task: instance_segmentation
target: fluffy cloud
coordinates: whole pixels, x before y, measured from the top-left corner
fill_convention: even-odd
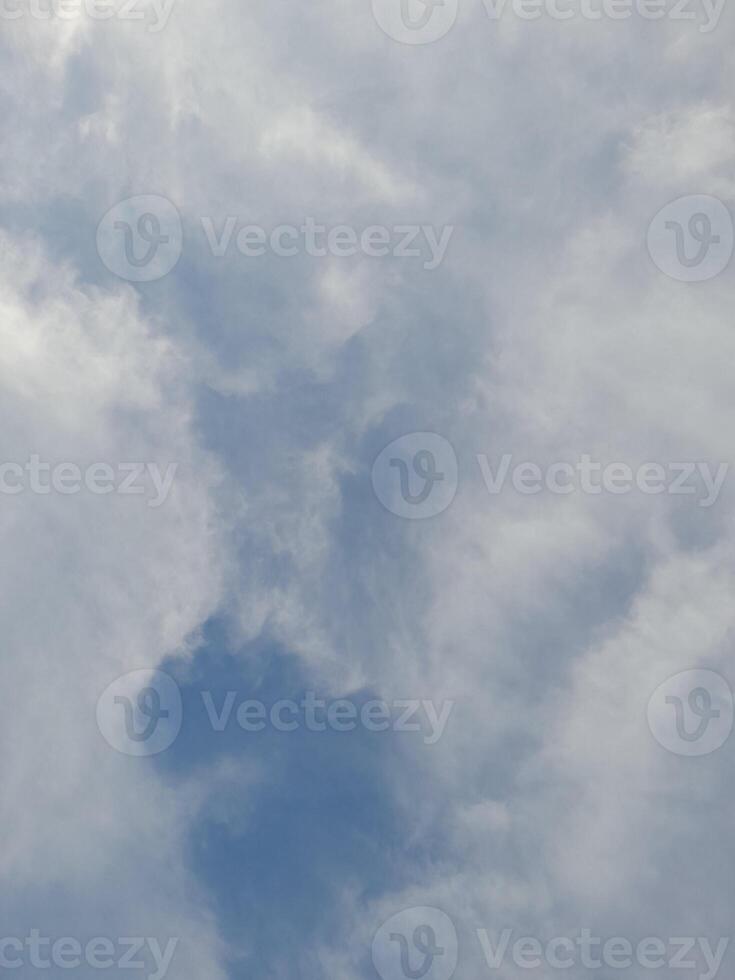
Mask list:
[[[368,947],[379,922],[404,906],[438,905],[461,925],[466,970],[486,969],[471,930],[512,926],[542,935],[589,926],[608,934],[725,935],[727,798],[722,754],[692,769],[654,743],[644,721],[648,697],[669,674],[698,665],[726,671],[732,623],[732,490],[706,513],[689,497],[487,494],[475,456],[507,453],[545,465],[590,453],[605,461],[730,460],[733,418],[729,272],[703,285],[666,280],[646,254],[647,223],[666,202],[685,194],[731,195],[731,13],[707,36],[687,22],[492,22],[480,3],[463,8],[454,31],[426,49],[399,46],[378,30],[368,6],[322,1],[304,6],[179,3],[160,33],[137,23],[18,24],[4,54],[3,268],[0,363],[6,458],[180,461],[180,473],[167,506],[152,511],[134,498],[8,497],[4,509],[6,628],[5,689],[19,692],[3,715],[9,845],[1,861],[31,902],[38,880],[71,882],[77,914],[86,916],[112,877],[118,899],[98,913],[104,920],[195,937],[178,975],[216,975],[222,957],[253,959],[263,975],[371,977]],[[245,919],[229,870],[200,859],[219,904],[214,911],[190,867],[189,834],[212,822],[257,865],[257,842],[273,814],[257,802],[265,784],[280,808],[312,798],[308,763],[295,747],[268,756],[268,766],[229,759],[212,775],[131,765],[99,742],[90,710],[101,687],[128,668],[191,660],[201,627],[215,610],[226,611],[231,648],[259,665],[263,643],[298,662],[302,682],[333,691],[457,700],[447,733],[436,747],[397,741],[372,769],[363,743],[350,750],[383,824],[341,837],[351,811],[324,813],[331,837],[302,819],[315,862],[330,872],[318,914],[285,886],[262,890],[271,930],[284,929],[276,950]],[[201,223],[208,216],[219,231],[229,216],[268,228],[310,217],[323,224],[452,224],[456,230],[442,266],[430,272],[408,259],[213,256]],[[167,279],[132,290],[107,274],[94,251],[94,228],[111,205],[132,194],[163,194],[178,206],[184,229],[183,257]],[[402,522],[384,511],[370,491],[370,466],[382,447],[409,431],[438,431],[452,442],[460,462],[460,489],[450,510],[428,522]],[[250,910],[259,883],[237,883]]]
[[[46,936],[152,936],[188,938],[193,947],[176,968],[180,976],[219,975],[216,930],[181,861],[186,824],[182,820],[183,797],[166,790],[150,767],[134,767],[104,742],[94,723],[96,699],[114,676],[188,650],[191,635],[215,607],[220,593],[224,551],[218,554],[215,500],[217,465],[198,446],[191,427],[191,401],[181,354],[143,315],[131,289],[102,290],[80,286],[72,266],[52,263],[33,237],[2,236],[2,358],[3,462],[26,463],[33,454],[50,463],[113,464],[123,460],[178,461],[179,473],[166,504],[153,510],[145,496],[39,493],[30,490],[2,497],[4,655],[2,659],[3,821],[6,843],[1,862],[3,879],[14,882],[3,901],[3,935],[25,937],[33,927]]]

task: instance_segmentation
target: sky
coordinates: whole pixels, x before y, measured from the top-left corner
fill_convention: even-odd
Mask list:
[[[735,562],[733,251],[735,203],[735,12],[718,0],[270,0],[0,0],[0,512],[2,624],[0,740],[0,974],[31,980],[69,976],[191,980],[533,980],[663,976],[724,980],[732,971],[733,666]]]

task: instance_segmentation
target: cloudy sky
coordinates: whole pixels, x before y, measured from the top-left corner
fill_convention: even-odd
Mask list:
[[[0,0],[0,342],[2,602],[0,973],[27,978],[116,976],[179,980],[458,980],[671,975],[705,980],[732,975],[732,710],[735,566],[733,219],[735,204],[735,12],[715,0],[446,0],[442,7],[416,0]],[[624,943],[590,967],[578,941],[583,932]]]

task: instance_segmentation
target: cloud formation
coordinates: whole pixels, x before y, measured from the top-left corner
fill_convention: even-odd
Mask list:
[[[655,741],[645,721],[649,698],[670,675],[701,667],[732,676],[733,490],[729,477],[711,508],[689,495],[488,493],[477,456],[497,464],[506,452],[544,468],[589,454],[602,461],[732,463],[732,266],[703,283],[666,277],[647,252],[648,223],[672,200],[714,195],[733,213],[732,9],[705,33],[696,20],[493,18],[482,3],[461,3],[455,25],[433,44],[401,45],[377,23],[369,4],[177,3],[167,13],[152,3],[141,20],[90,17],[4,20],[0,46],[0,220],[0,365],[4,460],[178,464],[170,495],[155,509],[140,496],[29,494],[0,498],[3,552],[3,876],[14,883],[2,903],[4,935],[179,937],[172,968],[179,977],[375,978],[370,944],[382,923],[405,908],[440,908],[457,927],[460,972],[481,977],[489,968],[477,930],[549,939],[590,929],[605,937],[727,937],[730,884],[728,745],[701,759],[678,758]],[[202,689],[275,701],[315,689],[332,698],[454,700],[455,710],[435,745],[401,732],[224,734],[220,739],[190,720]],[[205,228],[221,233],[229,221],[268,229],[303,225],[455,228],[436,269],[412,256],[213,251]],[[119,674],[164,666],[183,690],[185,723],[174,748],[157,759],[131,759],[111,750],[95,727],[95,700]],[[440,434],[457,454],[457,488],[445,510],[424,521],[401,520],[373,493],[372,468],[383,449],[410,432]],[[97,225],[119,202],[139,194],[166,198],[181,219],[181,255],[166,276],[147,282],[122,281],[96,251]]]

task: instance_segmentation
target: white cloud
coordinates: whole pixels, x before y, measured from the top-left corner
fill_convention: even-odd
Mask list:
[[[179,795],[168,791],[150,767],[131,767],[130,760],[111,751],[94,726],[95,700],[112,678],[130,669],[157,664],[166,655],[186,650],[189,635],[215,607],[220,594],[223,556],[218,555],[215,464],[197,445],[189,423],[191,408],[180,354],[144,318],[130,289],[107,291],[80,287],[71,267],[52,263],[33,240],[4,236],[1,242],[3,460],[25,463],[34,452],[47,460],[80,463],[144,459],[180,461],[179,476],[167,504],[154,511],[139,497],[23,493],[2,498],[3,655],[0,661],[4,699],[1,717],[4,845],[0,873],[13,883],[14,903],[4,911],[4,935],[27,935],[21,909],[33,908],[34,927],[64,929],[60,935],[153,935],[187,937],[188,953],[176,963],[177,976],[221,975],[216,928],[181,861],[186,830]],[[60,910],[49,895],[62,888],[66,898]]]
[[[69,265],[17,234],[3,238],[0,369],[6,457],[180,460],[174,495],[158,512],[121,499],[7,498],[0,518],[7,563],[1,584],[7,604],[2,686],[19,694],[3,714],[7,847],[0,862],[30,896],[39,880],[65,878],[94,895],[114,869],[127,868],[109,919],[202,936],[178,976],[216,976],[219,944],[180,861],[182,840],[207,790],[198,784],[174,793],[100,744],[91,726],[93,700],[113,675],[187,648],[187,638],[228,594],[246,641],[266,630],[299,656],[325,688],[370,685],[383,694],[457,699],[448,734],[430,751],[405,749],[406,781],[425,779],[421,805],[406,791],[395,805],[420,839],[429,827],[447,846],[434,863],[417,861],[414,882],[368,904],[347,886],[341,932],[320,955],[335,975],[359,976],[371,930],[402,905],[437,904],[469,925],[551,924],[563,914],[579,928],[604,915],[631,928],[642,915],[679,933],[720,924],[732,887],[720,872],[687,921],[684,897],[713,863],[701,814],[687,810],[692,783],[645,731],[645,703],[656,686],[677,668],[724,663],[732,622],[732,493],[708,517],[671,498],[488,497],[474,455],[511,453],[543,464],[589,452],[625,460],[730,459],[733,433],[731,271],[701,287],[666,280],[645,254],[646,224],[669,199],[687,193],[730,194],[733,132],[727,22],[705,39],[684,25],[519,24],[505,37],[477,9],[438,45],[409,52],[374,31],[368,6],[325,2],[293,10],[278,5],[180,4],[157,36],[97,23],[62,43],[23,28],[35,59],[2,130],[8,137],[2,196],[15,229],[32,218]],[[196,237],[202,214],[222,222],[230,213],[268,227],[313,216],[324,223],[452,222],[458,227],[445,262],[431,275],[386,263],[213,261]],[[84,236],[111,205],[131,193],[164,193],[177,203],[186,225],[183,271],[143,295],[108,281]],[[409,529],[366,498],[373,441],[387,442],[411,429],[442,431],[461,457],[460,492],[446,515]],[[194,435],[194,386],[205,385],[232,426],[214,463]],[[726,804],[715,760],[700,767],[702,800]],[[60,243],[52,219],[70,198],[85,221]],[[221,552],[224,526],[236,528],[240,562]],[[219,512],[219,466],[232,486]],[[671,867],[687,843],[677,868],[680,897],[672,894]],[[71,125],[54,124],[63,107]]]

